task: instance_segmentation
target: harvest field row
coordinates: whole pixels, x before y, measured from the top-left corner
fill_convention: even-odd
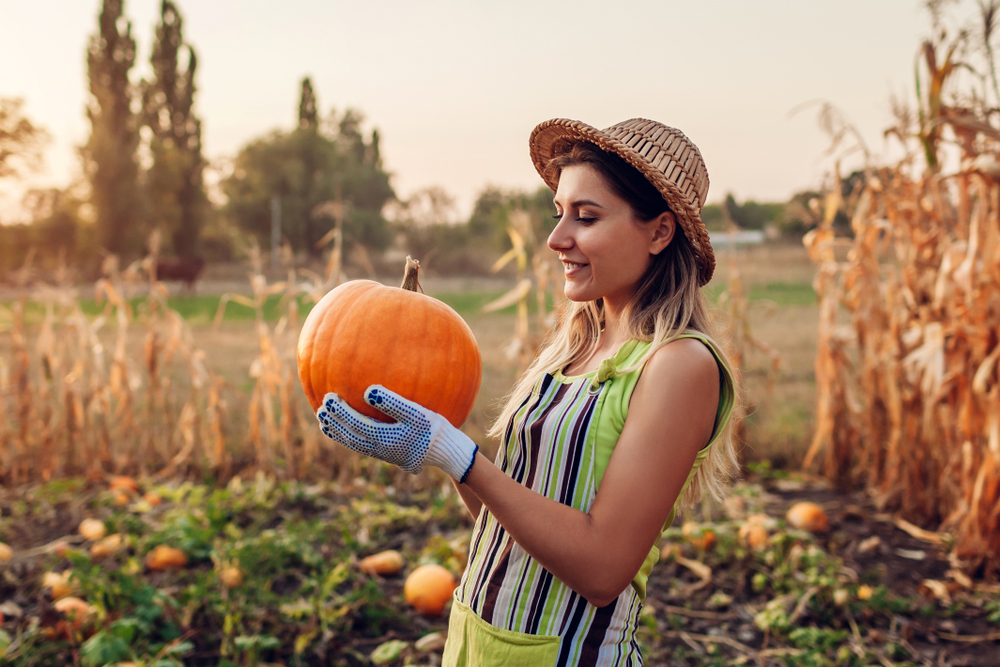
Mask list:
[[[342,483],[278,483],[264,475],[215,488],[192,483],[144,481],[138,492],[110,490],[106,484],[67,480],[0,493],[0,533],[15,549],[0,578],[0,609],[6,620],[0,628],[0,650],[11,664],[39,666],[78,664],[88,667],[126,662],[159,667],[186,665],[439,665],[446,616],[419,614],[404,601],[403,582],[418,565],[434,563],[459,575],[464,568],[472,521],[441,473],[429,470],[430,484],[422,491],[394,490],[388,470],[374,465],[365,477]],[[769,658],[790,665],[992,665],[987,641],[1000,630],[998,587],[973,582],[948,570],[946,546],[914,537],[856,497],[835,497],[821,484],[765,474],[739,486],[724,506],[669,530],[660,544],[662,557],[651,578],[639,636],[648,664],[743,665]],[[784,513],[804,495],[820,502],[822,521],[816,533],[790,525]],[[380,576],[362,572],[358,560],[386,549],[398,550],[404,563],[399,573]],[[78,628],[62,617],[55,599],[79,599]],[[97,520],[97,535],[117,536],[111,549],[106,539],[87,539],[76,530],[84,519]],[[154,554],[168,547],[183,554],[175,563],[157,564]],[[763,534],[750,538],[746,528],[756,526]]]
[[[716,304],[722,297],[732,265],[739,269],[749,301],[748,315],[755,337],[769,346],[780,356],[780,367],[775,371],[765,356],[752,354],[745,365],[746,399],[749,407],[746,455],[750,461],[770,459],[779,467],[800,460],[809,434],[813,412],[816,311],[815,294],[808,278],[811,267],[803,247],[782,246],[741,251],[721,261],[717,278],[706,290]],[[251,286],[232,279],[246,268],[234,267],[218,271],[223,280],[207,280],[202,286],[203,294],[188,297],[175,285],[163,304],[184,319],[189,331],[188,345],[204,353],[204,367],[223,381],[220,391],[227,408],[222,416],[227,443],[238,460],[245,452],[247,403],[257,386],[252,372],[262,344],[255,309],[246,304]],[[430,278],[423,281],[427,292],[455,308],[471,325],[484,357],[484,384],[465,429],[473,438],[480,438],[516,376],[515,364],[504,354],[515,332],[514,305],[494,313],[482,313],[482,307],[505,292],[504,282],[497,279]],[[28,291],[22,316],[30,349],[45,318],[46,308],[38,299],[41,294],[54,306],[68,298],[92,323],[99,314],[112,317],[97,334],[110,351],[123,334],[112,325],[114,317],[106,299],[96,302],[92,286],[57,292]],[[313,304],[308,295],[271,294],[261,299],[260,316],[274,330],[272,350],[284,360],[286,373],[294,362],[295,322],[282,325],[284,334],[277,338],[277,321],[288,313],[288,299],[295,298],[299,324]],[[139,363],[152,323],[142,314],[147,296],[126,297],[134,322],[127,336],[125,357]],[[9,358],[11,338],[0,335],[0,384],[9,380],[14,365],[3,361]],[[11,330],[15,303],[0,300],[0,333]],[[175,365],[171,378],[174,387],[183,392],[190,371]],[[306,419],[305,405],[295,379],[288,395]],[[229,300],[219,321],[220,287],[244,300]],[[33,349],[30,377],[39,380],[38,349]],[[534,325],[535,298],[526,303]],[[141,367],[133,367],[132,383],[139,382]],[[158,342],[171,334],[161,326]],[[142,282],[130,289],[143,291]],[[159,373],[170,371],[161,363]],[[724,339],[733,333],[723,329]]]

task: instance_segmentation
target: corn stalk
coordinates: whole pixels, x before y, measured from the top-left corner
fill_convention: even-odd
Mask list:
[[[816,369],[818,396],[816,432],[805,462],[810,467],[821,461],[824,472],[843,486],[855,483],[866,486],[879,507],[898,510],[914,523],[937,524],[954,535],[954,557],[970,565],[1000,566],[1000,200],[1000,133],[990,125],[990,109],[942,104],[942,88],[952,70],[955,45],[948,46],[942,66],[937,64],[934,46],[925,45],[922,51],[932,77],[928,101],[921,101],[921,126],[907,158],[898,164],[868,170],[867,181],[854,202],[843,202],[838,185],[829,193],[823,223],[804,239],[818,270],[815,286],[820,299],[820,326]],[[961,151],[961,169],[943,175],[935,150],[948,128]],[[838,209],[850,214],[854,239],[835,238],[832,220]],[[921,175],[915,167],[918,153],[926,165]],[[915,137],[897,128],[896,137]]]
[[[535,241],[534,223],[530,214],[522,209],[514,209],[509,215],[511,223],[506,230],[513,246],[499,258],[491,268],[491,272],[497,273],[513,261],[517,262],[516,283],[514,288],[481,308],[484,313],[495,312],[516,305],[515,326],[514,336],[505,349],[505,355],[521,372],[529,365],[538,347],[555,324],[565,308],[565,298],[561,290],[556,286],[557,274],[553,266],[554,259],[544,241]],[[534,290],[537,307],[536,320],[536,329],[533,334],[529,325],[529,300]],[[552,311],[548,312],[548,304],[550,285],[554,307]],[[528,277],[529,256],[531,261],[533,277]]]

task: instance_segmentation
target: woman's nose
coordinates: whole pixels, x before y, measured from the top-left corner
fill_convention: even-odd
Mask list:
[[[547,240],[547,244],[549,248],[555,251],[564,250],[573,246],[573,240],[571,234],[568,233],[567,226],[564,222],[566,216],[563,216],[557,223],[555,227],[549,235]]]

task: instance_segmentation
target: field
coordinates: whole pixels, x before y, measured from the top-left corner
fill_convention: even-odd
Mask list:
[[[769,358],[752,354],[745,370],[746,399],[749,406],[746,458],[751,461],[767,460],[779,468],[799,463],[811,430],[816,386],[814,382],[815,336],[818,313],[811,284],[813,268],[802,246],[789,245],[742,249],[720,254],[718,273],[706,291],[715,302],[725,290],[731,261],[739,268],[750,303],[748,314],[754,335],[774,349],[780,357],[781,368],[772,375]],[[171,285],[170,307],[182,315],[191,329],[194,346],[204,350],[208,368],[226,380],[231,406],[228,433],[238,433],[246,427],[236,417],[247,414],[241,407],[254,388],[248,370],[260,347],[253,309],[244,304],[228,302],[222,322],[214,324],[222,293],[251,293],[244,266],[213,267],[195,295],[187,295],[179,284]],[[514,334],[514,307],[486,315],[480,308],[514,286],[514,278],[444,278],[431,275],[421,279],[425,292],[449,304],[466,319],[475,334],[484,358],[484,380],[473,411],[464,429],[478,442],[516,376],[516,369],[501,352]],[[80,309],[90,318],[102,313],[105,305],[96,303],[90,285],[76,288]],[[278,294],[267,297],[262,310],[265,320],[273,325],[286,311]],[[28,301],[24,316],[29,325],[39,325],[45,312],[40,304]],[[20,292],[0,289],[0,306],[10,308]],[[312,303],[306,297],[298,296],[300,317],[304,317]],[[10,338],[0,336],[0,359],[9,354]],[[0,309],[0,332],[11,326],[11,318]],[[136,308],[145,297],[137,295],[128,300]],[[399,281],[395,276],[378,278],[389,285]],[[295,398],[305,405],[301,392],[295,392]],[[131,344],[142,345],[138,335]]]
[[[166,303],[182,316],[207,368],[221,379],[223,430],[233,465],[224,479],[197,465],[139,479],[138,491],[112,492],[104,475],[15,486],[0,493],[0,539],[14,549],[0,580],[1,644],[11,665],[107,664],[184,665],[438,665],[446,618],[417,615],[402,599],[403,576],[419,563],[434,562],[461,573],[472,524],[445,477],[435,469],[413,478],[356,458],[320,438],[296,451],[298,480],[289,480],[289,466],[266,469],[253,450],[248,408],[261,382],[249,372],[262,350],[261,328],[253,309],[232,301],[216,323],[221,293],[251,293],[237,266],[208,275],[196,296],[172,295]],[[733,269],[738,270],[749,301],[747,316],[753,336],[778,354],[778,369],[764,353],[750,354],[745,364],[747,476],[726,504],[680,519],[661,542],[663,557],[651,579],[640,639],[649,665],[989,665],[1000,633],[1000,589],[956,574],[946,559],[949,536],[922,531],[874,508],[865,494],[835,494],[826,483],[797,472],[811,436],[815,413],[816,299],[811,283],[815,271],[802,247],[780,245],[721,252],[718,275],[707,291],[719,303]],[[487,314],[480,309],[514,284],[508,279],[430,277],[422,279],[424,290],[453,306],[471,325],[484,356],[484,383],[464,431],[490,449],[483,435],[517,372],[503,352],[514,333],[514,309]],[[54,590],[42,584],[45,572],[68,573],[71,592],[92,605],[87,623],[73,631],[53,607]],[[295,324],[280,324],[288,305],[276,294],[262,301],[261,315],[287,374],[294,357]],[[789,525],[783,517],[793,502],[804,499],[819,502],[829,518],[829,529],[814,534]],[[400,550],[406,564],[399,575],[380,577],[359,571],[358,559],[385,549]],[[76,529],[83,518],[99,518],[108,533],[121,536],[110,554],[96,557]],[[158,544],[180,548],[187,556],[184,568],[160,571],[146,560]],[[29,300],[23,309],[28,346],[37,345],[45,308]],[[740,529],[756,520],[769,535],[765,544],[752,549],[739,538]],[[0,332],[12,329],[9,313],[20,294],[0,292]],[[93,318],[104,309],[83,287],[76,296],[82,312]],[[159,385],[183,393],[189,379],[167,368]],[[140,333],[128,339],[127,357],[142,359],[144,342]],[[12,336],[0,335],[0,361],[11,358]],[[241,583],[223,583],[223,571],[239,567]],[[296,385],[294,414],[309,413]],[[110,351],[116,337],[105,328],[99,338]],[[0,383],[12,397],[9,364]],[[679,525],[695,521],[692,538]],[[144,297],[138,293],[131,298],[138,312]]]

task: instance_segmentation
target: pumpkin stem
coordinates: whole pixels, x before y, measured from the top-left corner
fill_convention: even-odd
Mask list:
[[[407,256],[406,260],[404,278],[400,288],[415,292],[418,291],[424,292],[418,281],[419,261]]]

